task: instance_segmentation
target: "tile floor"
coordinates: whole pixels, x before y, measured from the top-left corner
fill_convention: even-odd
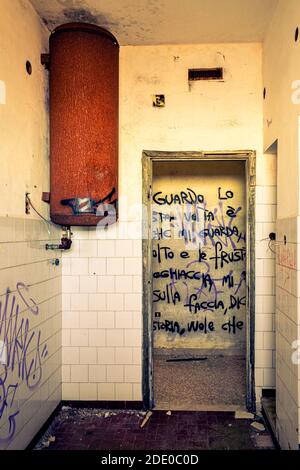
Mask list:
[[[187,412],[179,411],[168,414],[164,411],[155,411],[142,429],[140,426],[145,416],[145,412],[137,411],[111,411],[95,409],[63,407],[50,425],[48,429],[33,449],[38,450],[209,450],[236,450],[275,449],[268,431],[258,433],[251,426],[252,420],[242,419],[235,419],[233,412]]]

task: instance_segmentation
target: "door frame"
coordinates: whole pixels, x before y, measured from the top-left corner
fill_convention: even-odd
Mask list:
[[[191,152],[182,152],[152,151],[144,150],[142,154],[143,192],[142,196],[143,206],[143,233],[142,248],[143,270],[143,297],[142,301],[143,321],[143,352],[142,383],[143,404],[145,409],[152,409],[154,405],[153,372],[153,343],[152,320],[152,255],[151,232],[151,213],[153,166],[153,162],[174,161],[243,161],[245,165],[245,180],[247,184],[246,193],[246,273],[247,285],[246,324],[246,408],[250,411],[255,411],[256,406],[254,369],[255,353],[254,345],[255,327],[255,196],[256,174],[256,151],[217,151],[209,152],[203,151]]]

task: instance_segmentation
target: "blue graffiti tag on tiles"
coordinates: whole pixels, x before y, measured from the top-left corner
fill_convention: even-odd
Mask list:
[[[13,295],[8,288],[3,301],[0,300],[0,339],[2,347],[2,354],[0,358],[0,443],[11,441],[15,434],[17,426],[16,418],[20,411],[16,397],[18,389],[22,382],[28,390],[33,390],[40,384],[42,377],[42,363],[48,354],[47,344],[41,345],[41,331],[37,328],[32,327],[32,318],[39,315],[39,308],[37,304],[30,296],[28,286],[19,281],[16,286],[16,291]]]

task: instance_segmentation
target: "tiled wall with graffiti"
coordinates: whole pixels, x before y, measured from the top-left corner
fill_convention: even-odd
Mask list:
[[[25,448],[61,399],[61,266],[59,253],[46,251],[45,243],[59,239],[61,233],[55,228],[49,227],[43,221],[2,217],[0,221],[0,419],[0,449],[16,449]]]

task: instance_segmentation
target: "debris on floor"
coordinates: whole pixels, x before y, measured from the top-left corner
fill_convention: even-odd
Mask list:
[[[56,438],[55,436],[56,432],[60,429],[62,423],[68,423],[72,426],[75,420],[79,418],[82,421],[93,418],[107,418],[121,414],[133,415],[140,419],[147,413],[141,410],[136,411],[134,410],[114,410],[114,411],[102,409],[101,410],[93,408],[76,408],[69,406],[62,406],[59,412],[55,417],[47,430],[39,441],[35,446],[34,450],[41,450],[49,448],[50,444],[55,442]]]
[[[141,430],[147,423],[152,415],[153,414],[152,411],[148,411],[141,424],[140,425]]]
[[[67,411],[72,408],[68,406],[62,406],[61,409],[61,411]]]
[[[177,357],[179,358],[171,358],[166,360],[166,362],[188,362],[199,361],[203,361],[207,360],[207,357],[195,357],[185,358],[181,358]]]
[[[178,350],[171,349],[158,354],[156,349],[153,357],[154,383],[154,395],[156,399],[155,403],[157,408],[161,410],[188,410],[201,411],[207,406],[217,408],[220,404],[220,397],[222,397],[222,404],[233,409],[242,408],[246,401],[246,369],[245,358],[241,356],[232,356],[220,357],[220,355],[212,356],[207,356],[193,355],[193,358],[197,358],[202,360],[188,360],[191,358],[190,353],[184,352],[179,353]]]
[[[265,430],[265,426],[262,424],[258,422],[254,421],[255,422],[251,423],[251,426],[256,430],[260,432],[264,432]]]
[[[48,439],[43,441],[42,443],[43,447],[49,447],[52,442],[55,442],[55,436],[50,436]]]
[[[239,410],[235,412],[235,419],[254,419],[254,414],[246,411],[239,411]]]
[[[261,449],[268,449],[272,448],[273,444],[273,443],[272,439],[270,435],[263,435],[256,433],[256,434],[253,438],[255,445],[256,448]]]
[[[71,406],[62,408],[56,416],[34,449],[43,451],[60,450],[177,450],[240,450],[275,449],[268,430],[259,431],[251,426],[251,420],[245,419],[235,419],[235,412],[176,411],[168,409],[147,411],[135,410],[115,410],[88,408],[76,408]]]

